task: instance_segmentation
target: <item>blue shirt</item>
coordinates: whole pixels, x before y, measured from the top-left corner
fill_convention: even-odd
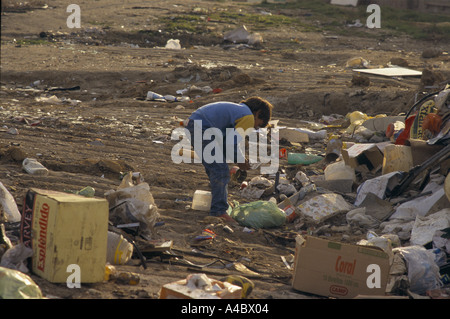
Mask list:
[[[240,104],[229,102],[214,102],[203,106],[194,111],[189,118],[191,120],[202,120],[202,125],[203,129],[214,127],[220,129],[225,134],[227,128],[241,128],[245,131],[249,128],[254,127],[254,118],[253,114],[248,106],[242,103]]]
[[[197,121],[201,120],[201,127],[203,131],[209,128],[217,128],[222,132],[225,144],[233,144],[237,146],[234,150],[236,156],[243,159],[243,155],[242,151],[238,145],[241,142],[245,132],[250,128],[254,128],[255,119],[253,114],[249,107],[242,103],[239,104],[231,102],[214,102],[205,105],[199,108],[191,114],[188,121]],[[234,130],[228,131],[226,129],[241,129],[244,131],[238,130],[236,131],[240,134],[234,134]]]

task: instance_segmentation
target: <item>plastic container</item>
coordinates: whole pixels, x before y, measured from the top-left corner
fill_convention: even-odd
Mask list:
[[[343,143],[339,136],[332,135],[329,140],[327,144],[326,153],[326,159],[330,160],[332,161],[338,159],[341,154],[341,150],[343,146]]]
[[[161,95],[151,91],[149,91],[148,90],[146,99],[149,100],[164,100],[164,96]]]
[[[307,165],[312,164],[318,162],[323,159],[323,157],[315,155],[302,153],[288,153],[288,164],[303,164]]]
[[[211,207],[211,202],[212,196],[210,192],[208,191],[200,190],[196,190],[193,197],[192,205],[192,209],[196,210],[209,211]]]
[[[108,232],[107,261],[111,264],[122,265],[120,264],[125,264],[130,260],[133,253],[133,245],[126,240],[122,235],[109,231]]]
[[[23,162],[22,163],[23,169],[28,173],[34,175],[43,176],[48,175],[48,169],[46,168],[34,158],[25,158]]]
[[[165,48],[168,49],[180,50],[181,49],[180,40],[176,39],[169,39],[166,44]]]

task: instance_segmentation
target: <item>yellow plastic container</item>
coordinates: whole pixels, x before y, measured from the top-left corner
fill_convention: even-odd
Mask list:
[[[36,189],[31,189],[27,192],[23,207],[21,225],[21,241],[33,250],[32,265],[32,272],[53,283],[67,283],[69,276],[78,275],[80,283],[91,283],[104,281],[107,247],[107,238],[109,210],[107,199],[89,198],[79,195],[60,192]],[[79,273],[75,274],[68,265],[76,265]]]
[[[107,262],[114,265],[114,264],[118,265],[125,264],[131,259],[134,249],[132,244],[125,239],[121,234],[113,233],[115,232],[108,231],[108,243],[107,258]]]

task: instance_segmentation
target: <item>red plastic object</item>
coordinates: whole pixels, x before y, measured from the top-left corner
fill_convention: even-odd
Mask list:
[[[405,120],[405,128],[398,137],[395,142],[396,145],[404,145],[406,140],[409,139],[410,134],[410,130],[413,123],[415,119],[416,115],[416,114],[409,117]]]

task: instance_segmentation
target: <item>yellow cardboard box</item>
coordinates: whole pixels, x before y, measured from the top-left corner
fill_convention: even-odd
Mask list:
[[[107,236],[109,212],[109,207],[106,199],[94,198],[89,198],[79,195],[67,193],[37,189],[29,189],[26,195],[23,206],[21,224],[21,241],[33,250],[32,263],[32,272],[51,282],[58,283],[68,282],[68,278],[77,268],[79,275],[80,283],[90,283],[103,281],[105,270],[107,247]]]

